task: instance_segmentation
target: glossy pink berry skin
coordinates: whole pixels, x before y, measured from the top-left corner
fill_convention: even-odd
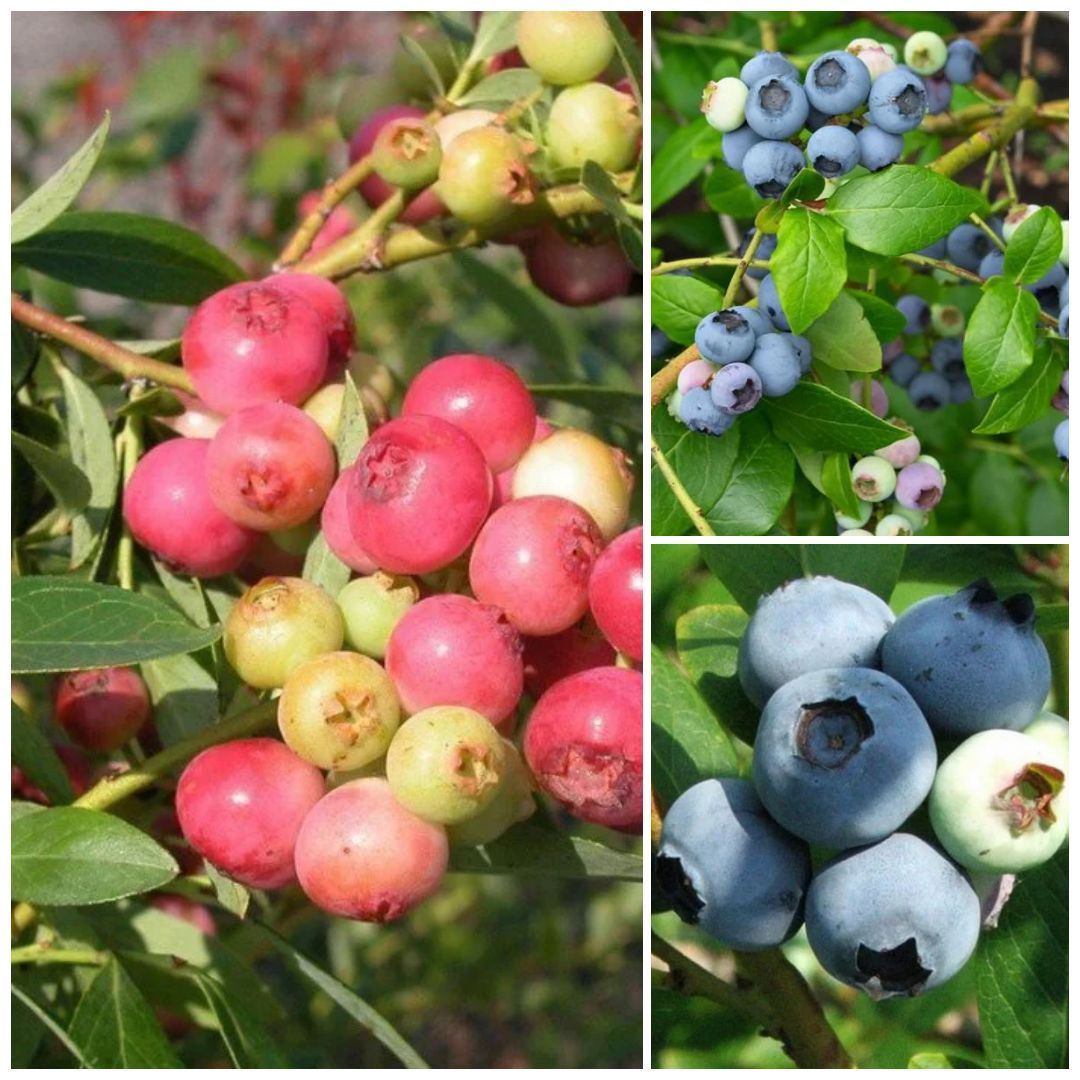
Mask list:
[[[446,566],[466,551],[487,515],[491,503],[493,480],[482,453],[471,438],[457,427],[435,416],[414,415],[399,417],[380,427],[365,443],[355,465],[347,503],[350,528],[358,543],[384,571],[402,574],[425,574]]]
[[[563,305],[573,307],[594,305],[626,294],[632,278],[632,270],[618,242],[610,240],[595,244],[577,243],[567,238],[554,225],[547,225],[525,246],[526,268],[530,279],[539,290]]]
[[[350,486],[354,481],[352,467],[343,470],[333,485],[321,511],[321,528],[324,539],[335,556],[351,569],[366,576],[374,573],[380,568],[356,540],[349,523],[348,508],[348,494]]]
[[[446,872],[449,851],[445,828],[425,822],[400,805],[393,797],[387,780],[380,778],[366,778],[349,782],[329,792],[307,816],[296,845],[296,872],[304,892],[315,905],[331,914],[361,921],[382,923],[399,919],[437,891]]]
[[[253,405],[275,401],[300,404],[320,386],[326,374],[329,351],[326,329],[319,313],[306,301],[268,282],[238,284],[222,289],[199,305],[182,334],[181,345],[182,360],[200,398],[210,409],[225,415]]]
[[[214,577],[235,571],[255,547],[257,534],[233,521],[219,510],[211,497],[207,476],[210,441],[179,438],[159,444],[140,459],[124,491],[123,502],[124,518],[135,540],[175,571],[203,578]]]
[[[504,731],[523,692],[522,640],[500,610],[460,595],[448,594],[428,597],[411,607],[395,626],[387,646],[386,667],[407,712],[414,713],[438,705],[464,706],[476,712]]]
[[[127,668],[113,667],[65,673],[57,682],[54,699],[55,718],[73,742],[86,749],[98,752],[109,752],[117,749],[136,735],[151,715],[151,702],[146,686],[137,673]]]
[[[643,681],[640,672],[610,667],[588,670],[559,681],[542,696],[530,716],[523,748],[528,763],[540,787],[580,819],[630,833],[640,832],[643,818],[643,738],[642,719]]]
[[[402,409],[402,415],[418,414],[436,416],[453,424],[468,434],[480,449],[493,473],[499,473],[513,466],[533,441],[537,417],[534,402],[520,376],[509,366],[490,357],[474,354],[455,354],[436,360],[423,369],[412,382],[405,396]]]
[[[234,521],[249,528],[265,532],[291,528],[317,515],[333,485],[337,465],[332,447],[319,425],[299,408],[283,403],[268,403],[243,409],[232,414],[212,441],[207,458],[207,476],[211,496],[218,508]]]
[[[583,624],[573,626],[555,635],[524,638],[523,658],[526,691],[537,700],[544,692],[561,679],[585,670],[615,665],[616,651],[595,626],[586,619]]]
[[[332,366],[346,364],[355,345],[356,331],[354,316],[343,293],[335,284],[317,275],[291,272],[283,272],[266,279],[267,282],[296,296],[310,305],[320,315],[328,340],[328,364]]]
[[[578,621],[588,608],[588,580],[604,543],[594,520],[576,504],[555,496],[534,496],[513,500],[496,510],[477,537],[470,560],[469,575],[472,591],[479,601],[501,608],[520,633],[534,636],[560,633]]]
[[[513,498],[512,489],[515,467],[499,472],[495,477],[495,486],[492,510],[496,509]],[[554,429],[544,418],[538,416],[535,422],[533,436],[530,444],[540,441],[552,433]]]
[[[326,792],[323,776],[316,767],[302,760],[282,743],[265,737],[232,741],[203,750],[185,767],[176,790],[176,811],[184,837],[200,855],[231,878],[252,888],[273,889],[294,881],[294,850],[303,820]]]
[[[643,555],[643,529],[639,527],[618,537],[601,553],[589,581],[589,603],[594,618],[607,639],[620,653],[639,663],[643,657],[643,612],[644,608]]]

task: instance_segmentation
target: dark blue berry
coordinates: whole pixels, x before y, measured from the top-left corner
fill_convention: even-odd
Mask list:
[[[934,343],[931,352],[931,365],[934,370],[949,379],[956,378],[964,375],[963,348],[962,338],[943,338]]]
[[[948,45],[948,57],[944,71],[945,76],[952,84],[965,85],[971,82],[982,69],[982,59],[980,50],[972,41],[960,37]]]
[[[765,140],[750,147],[743,160],[743,173],[748,183],[761,197],[770,199],[779,197],[803,167],[804,161],[802,151],[790,143]]]
[[[935,371],[921,371],[912,379],[907,388],[909,396],[916,407],[923,411],[934,411],[944,406],[950,400],[950,388],[948,380],[942,375]]]
[[[888,367],[887,373],[894,383],[902,387],[907,387],[921,371],[921,366],[916,358],[907,353],[903,353],[895,358]]]
[[[946,239],[947,259],[957,266],[970,271],[977,271],[982,259],[997,247],[983,230],[973,224],[964,222],[954,228]]]
[[[860,149],[858,139],[854,133],[844,127],[830,125],[820,128],[811,135],[806,148],[807,159],[815,170],[827,179],[834,179],[851,171],[860,162]]]
[[[930,309],[926,301],[917,295],[909,294],[899,298],[896,305],[897,309],[905,316],[906,321],[903,333],[909,335],[917,335],[923,333],[929,325],[930,319]]]

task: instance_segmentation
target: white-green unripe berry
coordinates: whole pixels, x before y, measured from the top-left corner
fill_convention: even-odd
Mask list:
[[[843,530],[861,529],[870,519],[873,508],[871,503],[863,500],[858,501],[858,516],[851,516],[843,514],[839,510],[835,511],[835,518],[838,526]]]
[[[879,520],[875,528],[875,536],[909,536],[913,534],[913,528],[910,522],[898,514],[890,513]]]
[[[1017,230],[1024,222],[1042,207],[1037,204],[1025,204],[1021,203],[1012,208],[1006,216],[1002,224],[1002,236],[1007,245]]]
[[[1069,263],[1069,219],[1062,219],[1062,247],[1059,259],[1068,269]]]
[[[896,68],[896,61],[882,48],[877,48],[861,50],[857,55],[869,71],[872,83],[885,73]]]
[[[896,487],[897,474],[894,468],[882,458],[871,456],[862,459],[856,463],[852,470],[852,487],[859,498],[872,503],[881,502],[893,495]]]
[[[1068,752],[1069,730],[1069,722],[1062,717],[1049,711],[1044,711],[1027,727],[1022,732],[1058,750],[1067,758]]]
[[[930,455],[925,454],[921,454],[915,461],[931,465],[939,471],[944,479],[946,475],[945,471],[938,459]]]
[[[840,535],[849,537],[854,536],[863,536],[870,537],[874,535],[867,530],[859,528],[857,529],[847,529]]]
[[[918,533],[924,529],[928,523],[929,519],[929,513],[925,511],[903,507],[896,503],[890,513],[894,516],[899,516],[905,519],[910,525],[914,533]]]
[[[931,324],[934,330],[942,337],[954,338],[963,336],[966,321],[963,311],[954,305],[934,304],[931,308]]]
[[[701,109],[708,124],[715,129],[723,133],[735,131],[745,123],[745,104],[749,91],[747,86],[737,77],[727,77],[717,81],[710,81],[704,91],[701,104]]]
[[[670,415],[676,420],[680,420],[681,392],[676,389],[668,396],[667,403],[667,408]]]
[[[906,40],[904,48],[904,60],[907,67],[921,76],[933,75],[943,68],[948,58],[948,48],[943,39],[934,31],[918,31]]]

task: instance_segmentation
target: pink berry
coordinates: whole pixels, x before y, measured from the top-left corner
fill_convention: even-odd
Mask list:
[[[407,713],[416,713],[433,706],[464,706],[480,714],[497,727],[505,728],[523,692],[522,644],[518,634],[500,610],[460,595],[434,595],[417,603],[404,614],[390,636],[385,663]]]
[[[284,272],[274,275],[265,281],[294,295],[308,303],[321,317],[328,339],[328,364],[333,365],[346,364],[355,344],[356,330],[354,316],[342,291],[332,282],[313,274]]]
[[[402,408],[402,415],[433,415],[454,424],[470,436],[480,449],[492,471],[498,473],[512,467],[532,443],[537,417],[532,397],[518,374],[507,365],[487,356],[472,354],[455,354],[436,360],[423,369],[413,381],[406,393]]]
[[[607,639],[621,653],[640,664],[643,655],[643,529],[639,527],[616,538],[599,556],[589,582],[589,601],[593,616]]]
[[[448,842],[444,827],[426,822],[403,807],[394,799],[387,780],[367,777],[344,784],[323,797],[306,818],[296,844],[296,872],[304,892],[315,905],[331,914],[368,922],[387,922],[399,919],[438,890],[448,866]]]
[[[352,209],[344,205],[338,205],[329,213],[310,246],[310,253],[314,254],[326,248],[355,230],[360,223]],[[322,197],[322,191],[309,191],[298,201],[298,212],[301,220],[307,217],[317,209]]]
[[[253,405],[276,400],[298,405],[320,386],[327,371],[328,345],[327,332],[319,312],[292,293],[265,282],[236,284],[221,290],[200,304],[185,328],[180,342],[183,361],[200,397],[212,410],[225,414]]]
[[[326,787],[321,773],[281,743],[267,737],[232,741],[203,750],[184,768],[176,791],[176,811],[185,838],[198,853],[229,877],[252,888],[269,889],[282,887],[295,879],[294,850],[303,820],[323,796]]]
[[[353,537],[384,571],[402,574],[423,574],[442,568],[464,553],[475,537],[489,510],[494,483],[482,453],[473,440],[457,427],[435,416],[416,415],[399,417],[378,428],[361,450],[348,491],[347,512]]]
[[[212,439],[224,422],[224,417],[210,410],[197,398],[182,391],[171,391],[184,407],[184,411],[178,415],[155,417],[159,422],[176,433],[187,438]]]
[[[173,917],[188,923],[207,936],[216,936],[217,932],[216,922],[207,907],[185,896],[163,893],[155,893],[148,899],[152,907]]]
[[[609,667],[589,670],[564,679],[545,692],[532,712],[525,734],[524,753],[539,786],[576,816],[587,821],[628,832],[639,832],[643,821],[643,739],[642,720],[643,680],[639,671]]]
[[[333,448],[316,422],[297,407],[279,402],[248,407],[232,414],[211,442],[207,460],[207,475],[211,497],[220,510],[234,521],[249,528],[267,532],[295,527],[318,513],[334,483],[336,464]]]
[[[596,627],[587,620],[583,624],[573,626],[555,635],[525,638],[523,656],[526,690],[535,699],[561,679],[585,670],[613,665],[616,659],[616,652]]]
[[[116,750],[136,735],[151,715],[151,702],[146,686],[137,673],[127,668],[113,667],[67,673],[60,677],[56,687],[54,702],[56,720],[75,744],[92,751],[105,752]]]
[[[335,556],[351,569],[365,576],[375,573],[378,566],[356,540],[349,523],[348,510],[348,492],[353,481],[354,469],[350,467],[342,471],[333,485],[323,507],[321,517],[321,527],[324,539]]]
[[[89,761],[82,751],[72,746],[62,743],[52,743],[52,749],[60,760],[75,796],[82,796],[91,786],[95,779],[92,775]],[[43,805],[50,805],[50,798],[29,780],[23,770],[16,766],[12,766],[12,798],[34,802]]]
[[[495,477],[495,487],[492,510],[496,509],[513,498],[512,488],[515,471],[515,466],[498,473]],[[535,423],[532,443],[540,441],[552,433],[554,429],[546,420],[538,416]]]
[[[632,270],[618,242],[609,240],[596,244],[579,243],[568,239],[556,226],[548,224],[525,247],[526,269],[533,284],[542,292],[565,306],[590,306],[626,294],[632,278]]]
[[[876,416],[884,418],[889,410],[889,402],[887,393],[883,385],[878,380],[872,380],[871,385],[870,404],[869,408]],[[850,393],[851,399],[860,405],[864,405],[865,399],[864,383],[862,379],[851,382]]]
[[[476,540],[469,564],[469,580],[476,599],[502,609],[511,623],[524,635],[558,634],[578,621],[588,608],[588,580],[604,543],[594,520],[576,504],[555,496],[538,496],[515,499],[498,509],[484,526]]]
[[[693,360],[684,367],[678,374],[677,385],[679,392],[684,394],[692,389],[703,387],[716,371],[718,367],[705,360]]]
[[[135,540],[174,570],[202,578],[215,577],[236,570],[253,549],[258,534],[237,524],[219,510],[211,498],[207,477],[210,441],[180,438],[159,444],[141,458],[126,486],[123,497],[124,518]]]

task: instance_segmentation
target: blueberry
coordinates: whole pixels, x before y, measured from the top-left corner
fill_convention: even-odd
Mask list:
[[[983,257],[978,266],[977,271],[980,277],[986,279],[1003,274],[1005,253],[998,248],[994,247]]]
[[[809,113],[809,105],[805,91],[795,75],[788,74],[764,76],[751,85],[745,108],[746,120],[750,127],[767,139],[785,139],[799,132],[803,127]]]
[[[814,132],[823,127],[831,121],[832,117],[812,107],[809,110],[805,126],[809,131]]]
[[[740,74],[741,80],[749,86],[769,76],[780,75],[798,76],[797,68],[778,52],[760,51],[743,65]]]
[[[844,175],[854,169],[860,160],[859,141],[855,134],[845,127],[831,125],[821,128],[811,135],[806,148],[807,159],[818,173],[829,179]]]
[[[733,132],[744,124],[745,118],[744,110],[748,89],[745,83],[733,76],[707,83],[702,99],[701,109],[708,124],[715,129],[723,133]]]
[[[924,77],[923,81],[927,96],[927,114],[932,115],[938,115],[947,111],[951,105],[953,93],[953,84],[942,75]]]
[[[792,334],[784,334],[783,336],[788,339],[796,353],[802,375],[808,374],[812,365],[812,347],[808,339],[803,336]]]
[[[731,427],[735,419],[733,415],[723,412],[716,407],[707,388],[697,387],[682,393],[679,408],[679,419],[693,431],[711,435],[722,435]]]
[[[932,510],[941,499],[945,484],[945,478],[940,469],[929,463],[915,460],[901,469],[897,477],[895,491],[897,502],[906,509],[924,511]]]
[[[746,363],[736,362],[724,366],[714,375],[710,385],[710,392],[714,403],[721,411],[734,415],[739,415],[749,411],[757,405],[762,395],[762,386],[760,377],[756,371]]]
[[[763,140],[749,148],[743,159],[743,174],[748,184],[763,198],[770,199],[779,197],[803,167],[804,161],[802,151],[791,143]]]
[[[1061,304],[1063,308],[1068,306],[1069,294],[1069,278],[1067,276],[1059,291]]]
[[[802,925],[804,896],[812,873],[807,845],[784,831],[769,817],[748,780],[714,779],[695,784],[676,799],[665,816],[656,863],[657,883],[679,917],[735,949],[752,950],[774,947],[789,939]]]
[[[756,336],[774,332],[774,328],[765,314],[756,308],[743,305],[738,305],[728,309],[741,315],[748,323]]]
[[[767,274],[761,281],[758,296],[759,307],[764,311],[775,326],[784,331],[790,331],[790,325],[780,303],[774,280],[771,274]]]
[[[910,335],[917,335],[923,333],[929,325],[930,319],[930,312],[929,305],[920,296],[908,294],[900,297],[896,304],[897,309],[905,316],[906,322],[903,333]]]
[[[1052,407],[1068,416],[1069,412],[1069,372],[1067,369],[1062,377],[1061,382],[1051,401]]]
[[[865,103],[871,90],[870,72],[865,64],[849,52],[839,50],[823,53],[809,68],[804,83],[806,96],[811,106],[823,113],[834,116],[852,112]]]
[[[730,168],[740,172],[745,155],[751,147],[762,140],[761,136],[744,124],[736,130],[723,134],[721,143],[724,162]]]
[[[768,261],[775,251],[778,241],[778,236],[774,233],[767,233],[762,236],[754,255],[755,260]],[[751,238],[756,232],[756,228],[750,227],[744,234],[738,250],[740,256],[745,254]],[[746,272],[747,276],[760,280],[766,276],[769,270],[751,267]]]
[[[969,379],[965,375],[961,378],[950,380],[950,396],[949,400],[950,404],[962,404],[973,399],[974,391]]]
[[[990,730],[977,733],[966,740],[941,763],[930,795],[929,812],[935,834],[947,853],[966,869],[976,873],[1019,873],[1044,863],[1058,851],[1067,836],[1066,792],[1062,789],[1068,766],[1067,746],[1054,747],[1019,731]]]
[[[1064,419],[1055,428],[1053,436],[1054,446],[1059,458],[1064,461],[1068,462],[1069,456],[1068,419]]]
[[[746,360],[754,350],[756,335],[749,322],[743,315],[730,309],[710,313],[701,319],[695,331],[695,344],[702,357],[714,363],[725,364]]]
[[[897,619],[882,643],[882,668],[911,692],[935,732],[956,737],[994,728],[1022,729],[1040,712],[1050,688],[1050,667],[1046,648],[1035,631],[1035,606],[1030,596],[1021,593],[1002,601],[988,581],[982,580],[953,595],[932,597],[916,603]]]
[[[973,224],[965,222],[955,227],[946,237],[946,250],[948,260],[957,266],[970,271],[976,271],[987,254],[998,248],[982,229]]]
[[[934,31],[918,31],[910,36],[904,44],[904,63],[918,75],[928,76],[943,70],[948,57],[948,51],[945,41]]]
[[[948,379],[963,375],[965,371],[963,356],[963,344],[961,339],[953,338],[944,338],[936,341],[931,350],[931,364],[934,370]]]
[[[673,347],[673,343],[662,330],[654,326],[651,331],[651,356],[654,361],[663,358],[666,353]]]
[[[753,781],[764,806],[778,823],[813,845],[836,849],[857,847],[884,839],[904,823],[929,793],[938,762],[933,735],[913,698],[899,683],[878,670],[850,667],[809,672],[781,686],[766,703],[754,742]],[[834,612],[826,607],[820,614],[832,623]]]
[[[898,386],[907,387],[920,372],[921,368],[918,360],[909,354],[904,353],[894,359],[890,364],[887,370],[887,374]]]
[[[929,371],[921,371],[912,378],[907,387],[909,396],[916,407],[923,411],[934,411],[942,407],[949,401],[950,393],[949,381],[942,375],[937,372]]]
[[[1066,302],[1062,307],[1060,312],[1058,326],[1059,334],[1064,337],[1069,337],[1069,308]]]
[[[918,127],[927,109],[927,94],[921,78],[904,66],[885,73],[870,88],[868,114],[870,122],[885,131],[894,134],[902,134]]]
[[[862,127],[857,136],[860,154],[860,163],[871,172],[876,172],[898,161],[903,152],[904,142],[902,135],[887,132],[873,124]]]
[[[874,594],[858,586],[827,576],[791,580],[759,601],[738,648],[738,674],[744,690],[751,701],[760,707],[784,684],[805,673],[839,667],[878,667],[879,644],[895,618],[887,604]]]
[[[1025,286],[1026,290],[1034,294],[1041,308],[1049,314],[1056,317],[1060,313],[1061,301],[1061,288],[1067,279],[1067,273],[1064,266],[1060,262],[1055,264],[1042,278]]]
[[[830,974],[846,984],[863,990],[874,1000],[897,996],[912,997],[946,982],[962,968],[975,950],[981,925],[980,901],[965,874],[935,848],[913,835],[897,833],[876,845],[842,854],[825,865],[812,880],[805,905],[808,940],[817,959]]]
[[[754,350],[748,361],[760,377],[763,395],[770,397],[778,397],[786,395],[799,383],[802,373],[799,357],[787,334],[769,333],[758,337]]]
[[[947,259],[947,237],[943,237],[919,251],[918,254],[934,259],[943,260]]]
[[[891,537],[900,536],[909,536],[913,534],[914,530],[912,523],[906,518],[894,513],[890,513],[881,518],[876,525],[874,535]]]
[[[859,499],[874,503],[882,502],[892,496],[896,486],[897,474],[892,464],[882,457],[874,455],[860,459],[852,468],[851,481],[853,490]]]
[[[944,71],[945,77],[954,85],[965,85],[971,82],[982,69],[982,60],[981,53],[977,45],[965,38],[959,38],[948,44],[948,54]]]

